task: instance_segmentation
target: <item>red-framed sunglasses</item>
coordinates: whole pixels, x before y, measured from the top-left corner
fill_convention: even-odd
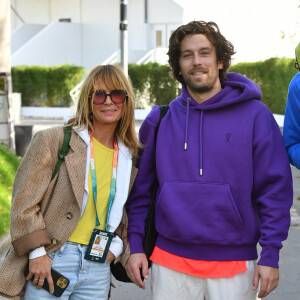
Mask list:
[[[127,98],[128,96],[125,90],[119,90],[115,89],[117,90],[113,90],[108,94],[106,94],[106,92],[102,90],[98,90],[94,91],[90,97],[91,99],[92,97],[93,104],[99,105],[100,104],[104,104],[107,98],[107,96],[110,96],[112,102],[116,104],[120,104],[124,102]]]

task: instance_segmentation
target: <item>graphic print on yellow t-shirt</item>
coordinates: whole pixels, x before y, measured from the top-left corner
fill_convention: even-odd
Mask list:
[[[108,203],[112,173],[112,165],[114,150],[108,148],[104,146],[100,143],[94,138],[95,165],[97,182],[97,211],[100,224],[97,228],[104,230],[105,229]],[[92,231],[96,226],[96,215],[92,184],[91,175],[89,171],[88,182],[89,193],[87,205],[84,212],[71,236],[70,235],[69,241],[78,243],[88,245],[92,232]]]

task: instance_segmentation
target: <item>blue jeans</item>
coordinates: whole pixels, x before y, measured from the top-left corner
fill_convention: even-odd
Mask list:
[[[99,263],[86,260],[84,258],[87,246],[70,242],[68,242],[62,246],[60,250],[55,251],[49,255],[53,260],[52,267],[70,280],[70,284],[59,299],[65,300],[69,299],[74,300],[92,300],[96,299],[103,300],[107,300],[110,286],[111,275],[110,270],[110,266],[108,262],[103,263]],[[38,289],[29,282],[26,283],[26,291],[24,296],[24,300],[51,299],[53,300],[58,298],[52,295],[47,291],[43,289]]]

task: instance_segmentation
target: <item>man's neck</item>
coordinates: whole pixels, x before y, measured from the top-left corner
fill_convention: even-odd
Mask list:
[[[222,88],[220,84],[212,89],[206,92],[201,93],[199,92],[192,91],[188,86],[187,89],[189,93],[198,104],[202,103],[208,100],[214,96],[222,90]]]

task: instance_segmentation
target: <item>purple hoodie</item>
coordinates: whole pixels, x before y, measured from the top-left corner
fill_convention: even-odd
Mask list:
[[[263,247],[259,264],[278,268],[279,252],[283,242],[287,237],[290,220],[290,208],[292,204],[292,178],[287,155],[279,128],[270,111],[261,101],[262,93],[257,85],[242,75],[228,72],[228,79],[224,82],[222,91],[200,105],[190,95],[185,87],[182,88],[182,94],[170,103],[170,108],[160,125],[158,134],[155,160],[154,137],[155,128],[159,118],[159,107],[155,106],[142,124],[140,131],[140,140],[145,146],[140,154],[139,172],[126,206],[129,219],[128,231],[131,253],[143,253],[144,226],[151,195],[151,187],[157,172],[159,183],[156,206],[155,219],[158,236],[156,246],[173,254],[192,259],[217,261],[252,260],[257,258],[257,241]]]

